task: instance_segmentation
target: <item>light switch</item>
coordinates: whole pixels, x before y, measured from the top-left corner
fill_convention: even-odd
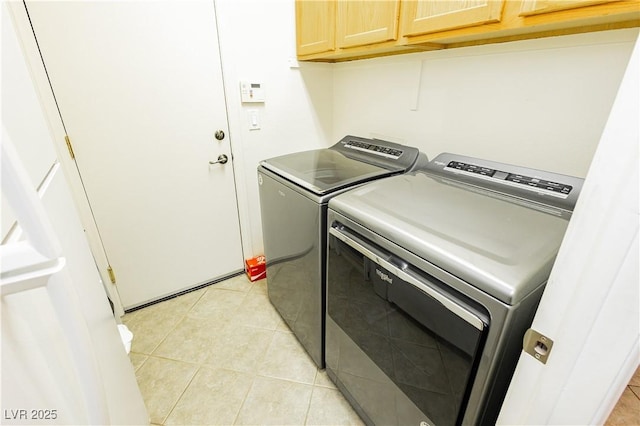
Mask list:
[[[249,110],[248,112],[249,128],[251,130],[255,130],[260,129],[259,117],[258,110]]]

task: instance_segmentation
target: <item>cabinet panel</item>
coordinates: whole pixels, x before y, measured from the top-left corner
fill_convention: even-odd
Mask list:
[[[582,7],[606,3],[611,3],[620,0],[523,0],[520,15],[524,16],[545,13]]]
[[[348,1],[339,1],[337,8],[337,33],[336,46],[341,48],[358,46],[389,41],[397,39],[397,27],[399,8],[399,0],[372,1],[350,0]]]
[[[504,0],[453,0],[449,1],[435,0],[408,0],[403,2],[401,36],[412,36],[465,27],[500,21]]]
[[[335,19],[336,9],[334,1],[320,1],[296,0],[295,4],[296,12],[296,19],[297,55],[305,55],[333,51],[335,48]]]
[[[537,38],[634,27],[640,26],[640,0],[296,0],[297,39],[298,55],[299,60],[334,62],[380,56]]]

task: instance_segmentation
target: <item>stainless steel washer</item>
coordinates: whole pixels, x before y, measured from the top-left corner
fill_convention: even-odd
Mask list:
[[[330,198],[352,187],[377,179],[405,172],[420,164],[427,163],[426,157],[414,148],[384,141],[348,136],[330,148],[295,153],[262,161],[258,169],[258,177],[267,273],[268,293],[270,300],[317,365],[324,369],[324,343],[326,268],[326,221],[327,203]]]
[[[328,224],[329,228],[327,289],[326,368],[329,375],[368,424],[412,424],[417,425],[494,424],[522,347],[523,335],[531,323],[582,185],[582,179],[452,154],[440,154],[423,170],[370,183],[335,197],[329,201]]]

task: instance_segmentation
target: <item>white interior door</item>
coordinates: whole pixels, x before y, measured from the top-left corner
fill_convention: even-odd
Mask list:
[[[122,303],[126,309],[238,272],[243,266],[239,225],[213,0],[204,1],[50,2],[27,2],[27,8],[67,133],[72,141],[77,163],[110,264],[114,270]],[[229,158],[228,163],[209,165],[223,154]],[[213,136],[219,129],[226,134],[221,141]]]

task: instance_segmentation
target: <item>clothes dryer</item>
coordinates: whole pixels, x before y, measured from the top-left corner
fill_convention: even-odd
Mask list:
[[[326,371],[363,419],[369,424],[404,425],[494,424],[522,349],[523,337],[534,316],[582,185],[582,179],[459,155],[440,154],[423,170],[370,183],[337,196],[329,201],[328,224],[329,230],[328,253],[326,340]]]

